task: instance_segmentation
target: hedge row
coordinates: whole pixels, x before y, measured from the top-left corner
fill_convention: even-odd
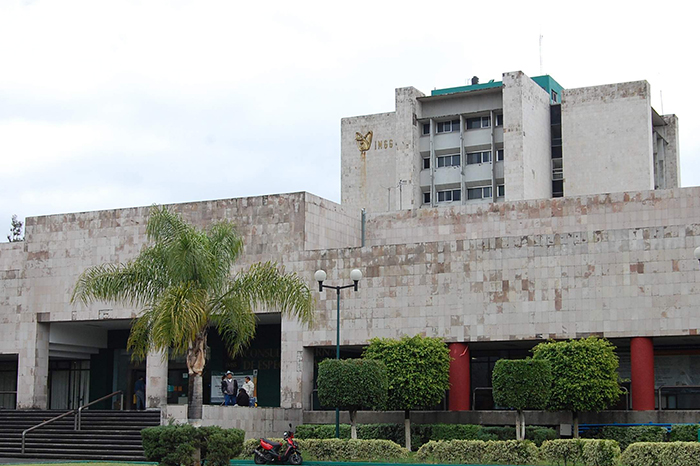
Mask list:
[[[527,440],[523,441],[512,440],[502,441],[458,440],[448,441],[429,441],[418,450],[417,456],[419,460],[428,462],[447,463],[455,462],[464,464],[501,463],[516,465],[534,464],[538,459],[538,449],[533,443]]]
[[[658,426],[639,426],[623,427],[609,426],[585,431],[582,435],[586,438],[607,439],[617,441],[623,451],[630,445],[634,443],[647,442],[653,442],[680,441],[689,442],[698,441],[698,429],[700,425],[680,425],[673,425],[670,433],[668,433],[666,428]]]
[[[193,465],[195,451],[199,448],[201,457],[209,466],[227,466],[230,460],[241,454],[245,432],[239,429],[224,429],[214,426],[196,428],[190,425],[172,425],[146,428],[141,431],[144,456],[150,461],[157,462],[164,466]]]
[[[407,456],[406,449],[391,441],[378,439],[367,440],[317,439],[295,439],[305,460],[326,461],[365,461],[392,460],[399,460]],[[242,456],[246,458],[251,456],[260,443],[258,439],[249,439],[244,442]],[[281,442],[283,439],[270,439]]]
[[[577,463],[594,466],[617,466],[619,462],[621,451],[617,442],[613,440],[581,439],[562,439],[560,440],[553,440],[544,442],[540,448],[539,454],[541,459],[549,464],[558,465],[573,465]]]
[[[477,425],[461,424],[412,424],[412,445],[417,448],[430,441],[451,440],[515,440],[515,427],[486,427]],[[357,427],[358,439],[387,439],[404,446],[404,424],[359,424]],[[313,439],[335,438],[335,426],[326,424],[322,425],[312,425],[308,424],[296,426],[296,438]],[[534,426],[526,428],[526,439],[533,441],[539,447],[544,441],[558,438],[555,429]],[[343,423],[340,427],[340,438],[346,439],[350,438],[350,426]]]
[[[700,462],[700,443],[696,442],[644,443],[637,443],[629,446],[622,455],[620,464],[623,466],[697,466]]]

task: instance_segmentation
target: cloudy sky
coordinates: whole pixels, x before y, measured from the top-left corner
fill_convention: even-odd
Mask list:
[[[12,214],[24,217],[48,214],[306,190],[338,202],[340,198],[340,117],[394,110],[394,88],[412,85],[426,93],[433,89],[463,85],[470,76],[500,80],[502,72],[520,70],[531,76],[540,75],[539,36],[543,35],[543,70],[567,88],[645,79],[651,83],[655,109],[680,116],[682,186],[700,185],[700,95],[692,85],[699,69],[694,51],[699,44],[697,20],[699,8],[688,2],[667,1],[647,6],[638,2],[576,2],[572,8],[565,2],[409,2],[199,1],[0,0],[0,231],[5,239]]]

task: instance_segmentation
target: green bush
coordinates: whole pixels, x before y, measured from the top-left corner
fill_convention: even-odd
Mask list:
[[[581,461],[583,454],[583,441],[579,439],[558,439],[544,442],[541,446],[539,453],[541,458],[548,463],[559,466],[566,466],[573,465]]]
[[[619,462],[621,451],[618,443],[613,440],[602,440],[588,439],[583,441],[582,455],[583,463],[589,466],[617,466]]]
[[[620,458],[620,448],[616,441],[609,440],[587,439],[562,439],[543,442],[539,450],[540,458],[550,464],[561,466],[568,466],[576,464],[584,464],[587,466],[617,466]]]
[[[228,464],[229,460],[239,455],[242,449],[244,437],[244,432],[239,429],[223,429],[216,426],[196,428],[189,425],[174,425],[147,428],[141,431],[144,455],[149,461],[153,461],[165,466],[175,466],[192,464],[196,449],[200,449],[201,458],[213,466],[224,466]]]
[[[538,447],[542,445],[545,441],[558,439],[558,435],[556,430],[551,428],[533,426],[526,428],[526,440],[531,440]]]
[[[671,442],[667,443],[649,442],[641,442],[630,445],[622,455],[620,464],[623,466],[697,466],[700,462],[700,443],[696,442]]]
[[[404,458],[407,454],[406,450],[394,442],[378,439],[367,440],[337,439],[297,439],[297,443],[305,460],[326,461],[369,461],[398,460]],[[247,458],[252,457],[254,451],[260,444],[258,439],[251,439],[244,442],[242,457]],[[281,442],[283,439],[268,439]]]
[[[490,426],[488,427],[482,427],[482,436],[481,440],[499,440],[503,441],[508,440],[515,440],[515,428],[511,426],[507,427],[496,427]],[[490,438],[483,438],[485,437],[492,437]]]
[[[698,430],[700,427],[700,425],[696,424],[679,424],[672,426],[671,431],[669,435],[669,441],[674,442],[678,441],[685,442],[698,442]]]
[[[662,442],[666,441],[667,432],[665,428],[657,426],[637,426],[627,427],[605,426],[598,433],[597,438],[613,440],[617,441],[620,447],[624,451],[631,443],[648,442]]]
[[[526,465],[533,464],[537,461],[538,455],[538,449],[531,441],[525,440],[521,441],[515,440],[509,440],[505,441],[495,441],[485,442],[486,446],[484,451],[483,462],[488,463],[501,463],[511,465]]]
[[[430,440],[438,441],[439,440],[477,440],[481,427],[477,425],[461,424],[433,424],[430,435]]]
[[[417,458],[422,461],[428,461],[440,463],[448,463],[477,464],[481,463],[483,458],[486,447],[486,442],[478,440],[452,440],[450,441],[429,441],[420,448],[417,453]]]

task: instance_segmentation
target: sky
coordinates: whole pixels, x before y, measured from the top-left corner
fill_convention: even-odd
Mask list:
[[[412,86],[422,91],[464,85],[473,76],[500,81],[503,72],[521,70],[530,76],[550,73],[565,89],[645,79],[651,84],[654,109],[679,116],[682,186],[700,186],[700,93],[687,88],[700,70],[694,51],[700,43],[697,19],[700,9],[691,2],[547,2],[409,2],[208,1],[0,0],[0,232],[5,239],[13,213],[21,218],[59,213],[303,191],[340,202],[340,118],[394,110],[394,88]]]

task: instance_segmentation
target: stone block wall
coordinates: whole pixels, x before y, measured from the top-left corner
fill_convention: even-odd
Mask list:
[[[649,84],[645,81],[631,82],[564,90],[562,98],[562,120],[564,187],[566,197],[598,193],[648,190],[654,188],[651,101]]]

